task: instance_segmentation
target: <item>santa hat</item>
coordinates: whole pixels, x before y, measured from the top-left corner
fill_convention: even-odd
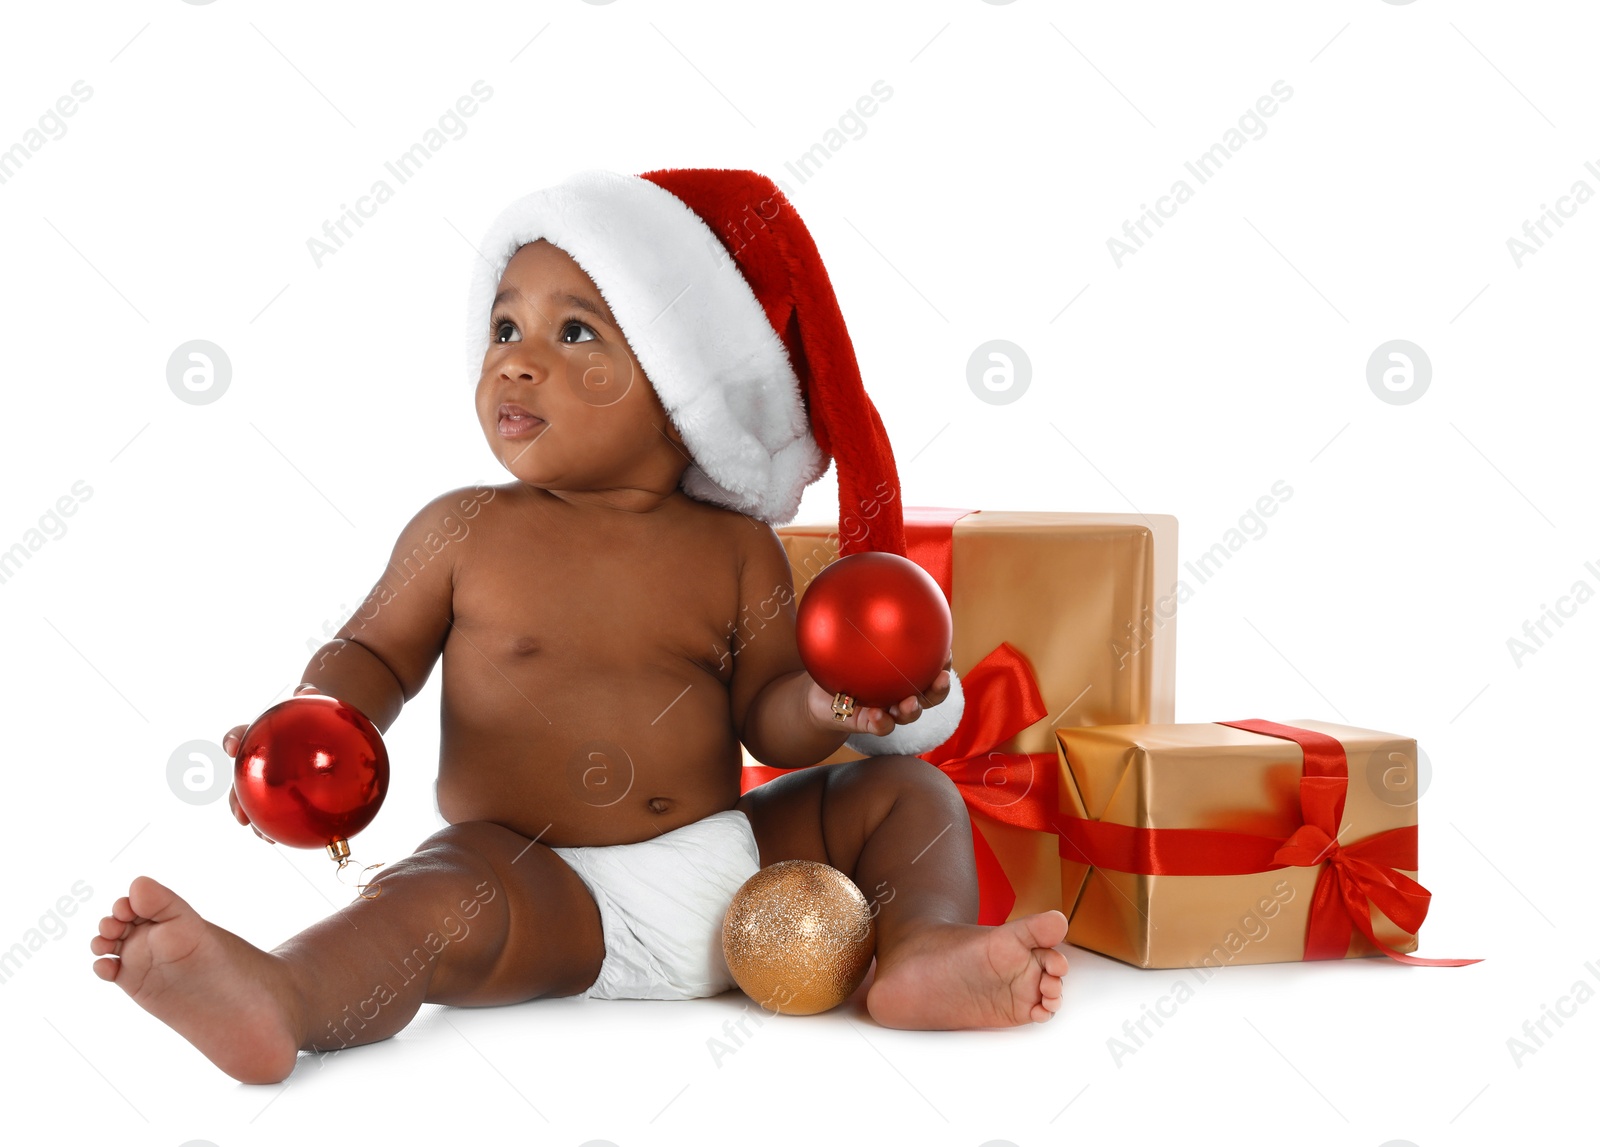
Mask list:
[[[592,169],[515,201],[498,215],[480,247],[469,296],[468,350],[472,377],[477,378],[489,342],[487,319],[500,278],[518,247],[542,238],[566,252],[596,284],[691,456],[680,485],[689,496],[778,525],[794,520],[803,490],[836,462],[840,504],[840,556],[871,550],[906,555],[899,480],[887,433],[864,388],[851,339],[816,245],[794,207],[771,180],[753,171],[733,169],[665,169],[633,176]],[[954,670],[947,700],[882,737],[856,733],[847,743],[862,754],[921,753],[946,741],[960,719],[963,698]]]

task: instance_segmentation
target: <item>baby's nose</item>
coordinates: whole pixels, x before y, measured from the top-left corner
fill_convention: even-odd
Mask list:
[[[539,383],[549,377],[550,371],[548,366],[538,361],[532,355],[524,354],[507,361],[501,368],[501,377],[508,381]]]

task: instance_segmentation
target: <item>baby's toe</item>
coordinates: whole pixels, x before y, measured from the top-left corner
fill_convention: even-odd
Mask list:
[[[120,939],[112,938],[102,935],[98,935],[90,939],[90,948],[92,953],[97,956],[120,955]]]
[[[1017,934],[1031,949],[1042,950],[1064,943],[1069,923],[1065,914],[1058,910],[1053,909],[1021,918],[1017,923],[1023,926]]]
[[[114,916],[107,916],[100,919],[98,931],[100,937],[112,939],[121,939],[126,935],[129,929],[129,921],[125,921]]]
[[[111,911],[113,917],[126,923],[131,923],[136,917],[128,897],[123,895],[114,904]]]
[[[1040,950],[1040,965],[1045,973],[1059,978],[1066,975],[1068,967],[1068,961],[1067,956],[1054,947]]]
[[[95,961],[93,965],[93,970],[98,977],[107,981],[115,981],[121,966],[121,960],[108,957],[104,957]]]

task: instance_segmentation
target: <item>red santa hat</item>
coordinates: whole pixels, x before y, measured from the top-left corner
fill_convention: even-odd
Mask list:
[[[791,203],[770,179],[753,171],[734,169],[663,169],[634,176],[593,169],[514,201],[497,217],[479,249],[470,291],[468,346],[472,377],[477,378],[488,344],[487,317],[504,268],[520,246],[542,238],[566,252],[593,279],[692,457],[680,484],[687,495],[778,525],[794,520],[804,488],[836,464],[840,506],[840,555],[873,550],[906,556],[900,485],[892,450],[879,414],[864,389],[852,342],[815,242]],[[963,699],[954,671],[948,699],[882,738],[860,733],[848,741],[860,753],[921,753],[947,740],[959,721]]]

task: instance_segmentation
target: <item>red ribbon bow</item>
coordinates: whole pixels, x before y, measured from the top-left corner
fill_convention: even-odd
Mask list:
[[[1432,894],[1398,869],[1417,867],[1417,831],[1414,825],[1386,830],[1345,846],[1336,839],[1348,788],[1348,767],[1342,743],[1325,734],[1259,719],[1217,723],[1299,743],[1304,759],[1300,788],[1302,825],[1282,841],[1256,835],[1212,830],[1141,828],[1059,814],[1060,853],[1109,870],[1152,875],[1223,875],[1322,866],[1310,905],[1303,959],[1343,959],[1356,929],[1391,959],[1411,965],[1462,966],[1480,961],[1476,959],[1430,959],[1400,953],[1376,938],[1370,914],[1374,905],[1401,929],[1415,935],[1425,917]]]
[[[1304,759],[1300,788],[1303,824],[1273,853],[1274,867],[1322,865],[1309,910],[1304,959],[1339,959],[1347,954],[1353,930],[1357,930],[1390,958],[1409,965],[1458,966],[1479,962],[1475,959],[1430,959],[1399,953],[1376,937],[1370,915],[1374,905],[1405,932],[1416,935],[1426,915],[1432,894],[1398,868],[1417,868],[1417,831],[1415,825],[1386,830],[1345,846],[1337,840],[1348,787],[1348,767],[1343,746],[1334,736],[1257,719],[1219,723],[1299,743]]]

